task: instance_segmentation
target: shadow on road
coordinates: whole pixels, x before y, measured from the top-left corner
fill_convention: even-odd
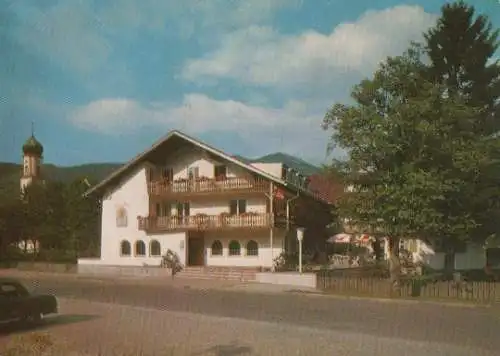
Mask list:
[[[192,356],[205,355],[210,354],[208,355],[221,356],[233,356],[248,355],[252,355],[252,348],[247,346],[241,346],[232,344],[234,345],[217,345],[199,352],[192,354]]]
[[[8,324],[4,325],[0,325],[0,336],[5,336],[17,333],[22,333],[45,329],[51,327],[70,324],[88,321],[101,317],[97,315],[64,314],[61,315],[59,315],[45,318],[40,324],[34,325],[18,322]]]

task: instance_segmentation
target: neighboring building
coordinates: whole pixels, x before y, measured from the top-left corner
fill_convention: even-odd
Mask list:
[[[429,242],[414,238],[400,239],[400,249],[404,249],[409,252],[412,257],[414,262],[424,264],[434,269],[438,270],[445,269],[445,266],[449,266],[456,270],[462,270],[481,269],[486,266],[487,258],[486,246],[474,244],[462,244],[462,246],[456,246],[455,254],[448,254],[443,246],[432,244]],[[369,236],[370,232],[356,226],[349,224],[349,219],[344,219],[344,233],[350,234],[354,239],[358,239],[362,236]],[[384,253],[384,258],[389,258],[389,246],[388,239],[380,236],[379,240]],[[344,193],[355,193],[354,186],[345,186]],[[374,238],[364,240],[366,245],[371,244],[369,240],[373,241]]]
[[[321,232],[331,220],[331,205],[307,189],[308,179],[278,163],[246,163],[178,131],[172,131],[148,150],[140,154],[87,192],[102,197],[101,253],[98,260],[80,259],[78,264],[108,266],[127,266],[160,265],[161,257],[169,249],[176,253],[184,266],[207,266],[272,267],[274,259],[284,251],[292,249],[296,243],[295,226],[306,227],[306,240],[325,239]]]

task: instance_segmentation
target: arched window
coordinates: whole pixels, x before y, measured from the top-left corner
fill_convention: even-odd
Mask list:
[[[216,256],[222,256],[223,254],[223,248],[222,244],[219,240],[215,240],[212,244],[211,249],[211,255]]]
[[[246,248],[246,252],[247,256],[258,256],[258,244],[256,241],[252,240],[248,242]]]
[[[152,240],[150,243],[150,255],[153,256],[160,256],[161,254],[161,246],[158,240]]]
[[[117,209],[116,214],[116,223],[117,227],[126,227],[127,225],[127,210],[123,207],[121,207]]]
[[[135,242],[135,256],[145,256],[146,254],[146,246],[144,242],[145,241],[139,240]]]
[[[120,245],[120,255],[123,256],[130,256],[131,254],[131,245],[129,241],[123,240]]]
[[[229,256],[237,256],[241,255],[241,246],[239,242],[235,240],[232,240],[229,244]]]

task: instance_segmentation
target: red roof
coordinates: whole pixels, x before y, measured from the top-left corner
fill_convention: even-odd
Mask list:
[[[324,174],[316,174],[309,176],[310,181],[309,185],[309,189],[313,192],[315,192],[324,199],[332,203],[335,203],[344,191],[343,186],[339,179],[336,179],[335,177]]]

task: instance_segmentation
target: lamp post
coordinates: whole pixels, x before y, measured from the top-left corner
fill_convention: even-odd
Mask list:
[[[304,228],[297,228],[297,239],[299,243],[299,273],[302,274],[302,245],[304,233]]]

